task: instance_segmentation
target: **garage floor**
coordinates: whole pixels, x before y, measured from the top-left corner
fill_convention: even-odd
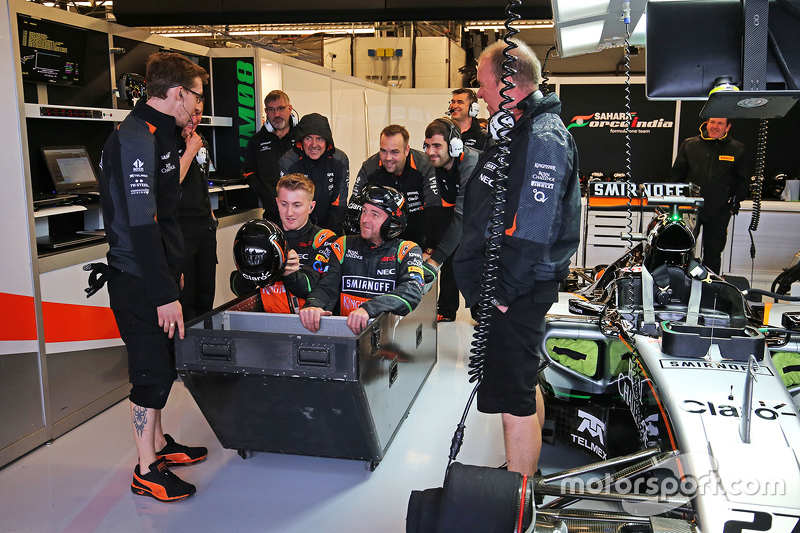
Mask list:
[[[439,325],[439,359],[382,463],[371,473],[361,461],[257,453],[245,461],[235,451],[223,449],[185,387],[177,382],[163,415],[165,430],[184,443],[209,447],[209,459],[197,465],[176,469],[178,475],[199,487],[196,495],[180,503],[166,504],[130,493],[130,482],[136,457],[127,401],[123,401],[49,444],[37,449],[0,470],[0,532],[59,532],[80,533],[103,532],[261,532],[304,533],[323,530],[328,533],[404,533],[406,511],[410,492],[442,485],[450,442],[472,387],[467,381],[466,366],[472,331],[467,311],[462,310],[456,322]],[[496,466],[505,462],[499,416],[482,415],[473,409],[467,420],[465,443],[457,460],[467,464]],[[545,445],[541,464],[545,472],[566,468],[588,459],[570,450]]]

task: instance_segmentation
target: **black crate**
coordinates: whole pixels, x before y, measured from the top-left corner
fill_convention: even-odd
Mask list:
[[[178,372],[224,448],[238,449],[244,458],[252,451],[260,451],[365,460],[375,465],[380,462],[437,359],[436,290],[430,290],[416,310],[405,317],[381,314],[357,337],[349,330],[344,317],[323,317],[321,329],[314,334],[303,328],[296,315],[249,312],[249,301],[239,299],[215,310],[187,328],[185,338],[176,340],[176,363]]]

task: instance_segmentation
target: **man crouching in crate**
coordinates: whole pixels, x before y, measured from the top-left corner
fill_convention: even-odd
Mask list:
[[[313,268],[324,275],[309,295],[299,315],[303,326],[313,333],[319,330],[321,316],[330,316],[335,305],[339,302],[342,316],[347,316],[347,326],[358,336],[370,320],[385,311],[404,316],[416,308],[422,297],[424,283],[436,275],[423,263],[421,249],[416,243],[396,238],[406,226],[406,202],[402,194],[393,188],[376,184],[368,184],[361,193],[363,204],[360,220],[360,234],[341,237],[317,255]]]

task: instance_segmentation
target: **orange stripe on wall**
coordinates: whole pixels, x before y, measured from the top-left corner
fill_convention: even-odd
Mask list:
[[[113,339],[121,338],[111,308],[47,302],[43,302],[43,307],[45,342],[65,342],[84,341],[104,339]]]
[[[12,341],[37,340],[34,300],[32,296],[26,296],[4,293],[0,293],[0,341]]]

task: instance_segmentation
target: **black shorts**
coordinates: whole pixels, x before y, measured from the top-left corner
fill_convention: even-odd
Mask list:
[[[162,409],[166,403],[171,386],[177,376],[174,361],[174,347],[173,342],[158,324],[157,308],[149,300],[143,279],[120,271],[108,283],[110,302],[121,337],[127,348],[128,356],[129,379],[132,386],[130,399],[134,403],[143,407],[155,409]]]
[[[477,394],[477,409],[485,413],[507,413],[517,416],[529,416],[536,413],[536,387],[538,379],[539,359],[539,347],[544,335],[546,314],[557,297],[557,282],[554,290],[540,291],[522,296],[511,304],[505,314],[493,306],[489,332],[488,343],[484,359],[483,378]]]

